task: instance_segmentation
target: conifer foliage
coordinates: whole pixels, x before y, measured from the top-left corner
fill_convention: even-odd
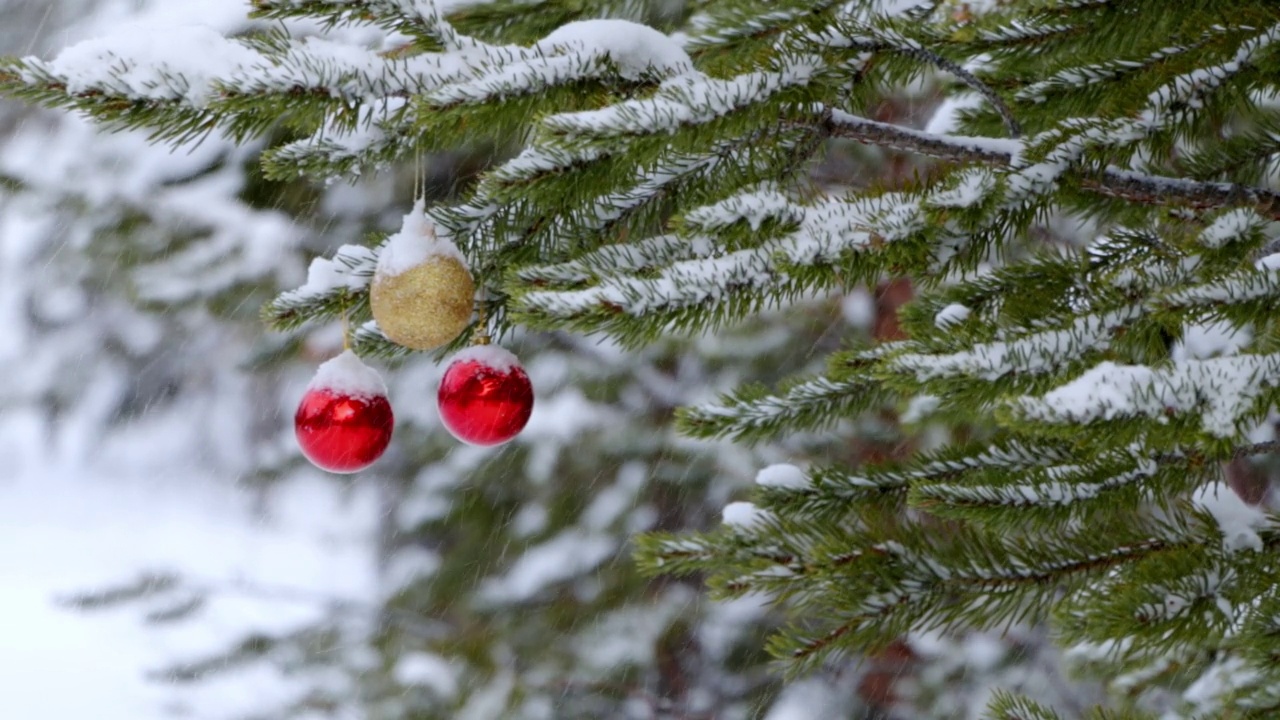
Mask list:
[[[1280,146],[1280,7],[1269,0],[1020,0],[992,3],[708,0],[677,5],[616,1],[456,4],[414,0],[255,0],[260,18],[375,23],[404,36],[402,48],[384,53],[276,32],[231,39],[196,30],[153,47],[117,39],[80,45],[52,60],[13,59],[0,68],[0,91],[178,142],[218,131],[243,141],[283,127],[298,138],[266,153],[265,170],[274,178],[338,179],[418,155],[518,137],[520,150],[482,175],[458,202],[427,209],[432,221],[469,259],[484,310],[453,347],[468,341],[481,322],[498,338],[519,327],[604,336],[633,349],[667,336],[723,331],[768,309],[890,277],[909,277],[922,295],[901,314],[907,338],[832,354],[828,371],[766,392],[754,387],[680,414],[686,434],[752,443],[898,407],[918,425],[946,430],[947,443],[895,463],[774,468],[761,474],[757,497],[726,507],[724,526],[701,534],[650,535],[641,541],[640,562],[655,573],[706,573],[721,596],[766,595],[794,611],[795,621],[770,646],[792,671],[810,670],[836,654],[884,649],[908,632],[1000,628],[1016,622],[1048,622],[1070,654],[1140,702],[1175,712],[1267,717],[1280,705],[1278,528],[1265,503],[1224,480],[1275,448],[1270,422],[1280,374],[1280,341],[1272,315],[1280,304],[1280,194],[1274,190]],[[340,249],[317,281],[268,305],[267,319],[284,330],[349,314],[368,321],[367,288],[379,247]],[[848,140],[938,160],[913,183],[823,194],[806,173],[827,147]],[[924,131],[870,117],[884,90],[935,75],[950,83],[942,112]],[[369,320],[354,337],[360,354],[403,355]],[[1031,701],[1003,695],[990,708],[996,717],[1055,717]]]

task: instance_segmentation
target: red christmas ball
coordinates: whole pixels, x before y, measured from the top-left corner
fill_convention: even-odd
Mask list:
[[[498,346],[473,346],[454,355],[441,381],[437,397],[440,416],[446,428],[460,441],[479,446],[497,445],[513,439],[526,425],[532,412],[534,397],[532,386],[527,374],[514,355]]]
[[[394,427],[394,417],[383,382],[376,372],[362,363],[350,350],[321,365],[303,397],[295,415],[295,434],[304,456],[321,469],[336,473],[353,473],[367,468],[381,456],[389,445]]]

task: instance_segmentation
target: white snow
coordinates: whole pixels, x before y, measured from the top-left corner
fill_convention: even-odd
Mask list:
[[[1018,91],[1016,96],[1019,100],[1042,103],[1049,94],[1066,90],[1075,90],[1083,86],[1098,83],[1113,82],[1127,75],[1167,60],[1171,57],[1187,52],[1204,44],[1203,39],[1187,46],[1167,46],[1151,53],[1141,60],[1114,60],[1095,64],[1072,66],[1058,71],[1046,79],[1031,84]],[[1220,25],[1212,27],[1205,37],[1210,37],[1210,33],[1220,34],[1225,27]]]
[[[589,208],[574,219],[585,228],[600,229],[620,217],[626,212],[649,201],[673,183],[701,172],[706,174],[722,162],[733,162],[742,158],[743,152],[726,151],[723,155],[714,150],[709,152],[690,154],[671,154],[658,164],[637,169],[632,183],[621,190],[596,197]],[[692,247],[692,242],[685,242]]]
[[[717,600],[701,599],[712,606],[712,611],[707,614],[696,629],[698,641],[712,658],[722,661],[728,658],[737,646],[745,642],[753,642],[752,628],[769,615],[771,608],[769,596],[759,593],[750,593],[742,596]]]
[[[903,423],[912,424],[920,422],[936,411],[941,405],[943,399],[934,395],[925,394],[913,397],[908,403],[900,418]]]
[[[1252,343],[1253,333],[1249,328],[1237,327],[1224,321],[1204,324],[1194,323],[1187,326],[1180,341],[1175,344],[1171,351],[1171,356],[1176,363],[1188,360],[1202,360],[1222,356],[1235,355]]]
[[[1280,253],[1271,253],[1259,259],[1256,263],[1256,267],[1261,270],[1272,271],[1280,270]]]
[[[936,377],[970,376],[995,381],[1014,371],[1035,374],[1046,374],[1091,351],[1109,347],[1116,329],[1125,326],[1141,313],[1140,307],[1132,306],[1103,314],[1086,314],[1073,319],[1068,327],[1033,332],[1020,336],[973,345],[970,349],[946,354],[904,353],[892,359],[894,365],[905,370],[914,370],[921,381]]]
[[[214,80],[229,76],[241,68],[248,68],[265,61],[258,53],[206,26],[173,26],[163,31],[134,35],[128,43],[120,36],[104,39],[86,40],[66,48],[47,64],[36,58],[27,58],[55,75],[65,78],[68,91],[74,93],[108,90],[138,98],[168,100],[182,99],[197,107],[205,105],[214,89]]]
[[[1147,366],[1123,366],[1107,360],[1096,366],[1078,378],[1058,388],[1044,396],[1044,403],[1064,414],[1082,417],[1086,415],[1110,419],[1130,411],[1132,405],[1133,387],[1151,385],[1156,374]]]
[[[373,256],[368,248],[356,245],[343,245],[335,254],[333,259],[318,257],[314,258],[309,265],[306,283],[293,291],[292,295],[300,299],[325,295],[340,289],[361,290],[368,284],[368,276],[358,272],[359,264],[353,267],[351,263],[343,261],[348,259],[357,261],[362,260],[371,261]]]
[[[311,390],[326,390],[334,394],[360,398],[386,397],[387,393],[386,385],[378,372],[364,363],[353,351],[349,349],[320,365],[308,387]]]
[[[762,102],[786,88],[806,85],[824,65],[817,57],[799,56],[788,59],[787,64],[777,71],[755,71],[728,78],[712,78],[700,73],[676,75],[664,81],[655,95],[646,98],[626,100],[601,109],[555,114],[542,121],[550,130],[570,135],[593,135],[598,136],[673,133],[681,126],[705,123],[746,106]]]
[[[1211,248],[1220,248],[1231,242],[1247,238],[1253,233],[1261,230],[1269,224],[1251,208],[1237,208],[1224,213],[1216,218],[1213,222],[1200,233],[1199,239],[1202,244]]]
[[[1260,552],[1264,546],[1257,530],[1271,526],[1265,511],[1245,503],[1226,483],[1216,482],[1199,488],[1193,497],[1193,503],[1213,516],[1219,527],[1222,537],[1223,549],[1230,553],[1246,550]]]
[[[554,171],[568,169],[579,163],[587,163],[604,157],[604,152],[598,148],[575,149],[571,151],[560,147],[531,145],[522,149],[518,155],[492,170],[489,174],[489,179],[509,183],[515,183],[535,178]]]
[[[930,207],[941,208],[968,208],[977,204],[998,188],[996,174],[985,168],[969,168],[952,177],[952,187],[932,190],[925,201]]]
[[[1224,716],[1224,702],[1236,688],[1246,687],[1262,679],[1257,671],[1249,668],[1248,664],[1236,654],[1224,654],[1211,664],[1197,680],[1189,685],[1182,693],[1182,699],[1190,704],[1192,712],[1198,717]]]
[[[1237,424],[1250,412],[1263,380],[1280,372],[1280,355],[1237,355],[1200,361],[1188,360],[1167,368],[1121,365],[1108,361],[1099,364],[1079,377],[1038,398],[1028,397],[1017,398],[1012,402],[1027,418],[1050,422],[1085,422],[1142,416],[1159,419],[1167,413],[1199,410],[1205,431],[1220,437],[1229,437],[1237,433]]]
[[[570,22],[554,30],[535,46],[539,49],[552,54],[569,50],[578,52],[592,58],[607,58],[613,62],[623,78],[635,80],[654,75],[666,76],[691,72],[693,68],[692,60],[677,41],[650,27],[630,21],[613,19],[593,19]]]
[[[971,315],[971,310],[962,304],[956,303],[952,303],[940,310],[935,316],[934,320],[935,324],[938,328],[943,329],[963,322]]]
[[[745,220],[753,230],[758,230],[766,220],[775,219],[785,222],[800,222],[805,216],[804,209],[793,202],[772,183],[758,188],[735,194],[724,200],[689,211],[684,219],[688,227],[706,232],[728,228],[735,223]]]
[[[425,200],[418,198],[409,213],[404,216],[401,229],[389,238],[378,254],[377,275],[383,277],[395,277],[426,262],[433,257],[444,257],[456,259],[465,265],[465,260],[454,243],[450,239],[437,236],[434,223],[425,212]]]
[[[792,490],[805,490],[811,487],[812,483],[807,474],[797,466],[790,464],[774,464],[761,469],[757,474],[755,480],[756,484],[765,487]]]
[[[381,574],[382,585],[380,599],[389,600],[398,592],[421,583],[435,575],[444,562],[439,553],[429,548],[414,547],[404,549],[396,553],[385,565]]]
[[[874,298],[865,287],[859,287],[850,292],[841,299],[840,306],[842,318],[851,326],[863,330],[869,330],[874,323],[876,312],[876,303]]]
[[[518,358],[513,353],[500,346],[491,344],[489,345],[472,345],[458,352],[450,358],[450,365],[467,362],[476,361],[493,370],[500,373],[506,373],[518,368],[523,368]]]
[[[924,132],[935,135],[945,135],[955,133],[960,127],[960,116],[963,111],[981,108],[985,102],[981,95],[975,92],[963,92],[948,95],[938,106],[924,128]]]
[[[412,652],[401,657],[394,667],[393,673],[396,680],[400,685],[425,687],[441,698],[453,698],[458,694],[459,674],[460,670],[456,668],[446,659],[438,654],[427,652]]]
[[[762,526],[767,520],[768,516],[767,512],[760,509],[754,503],[743,501],[731,502],[724,507],[722,515],[724,524],[733,527],[745,529],[755,529]]]
[[[839,109],[830,109],[831,119],[837,126],[889,137],[904,136],[917,140],[921,148],[940,147],[950,152],[959,152],[991,157],[1017,159],[1024,149],[1023,141],[1016,139],[957,135],[933,131],[934,125],[930,125],[930,130],[921,131],[878,121],[855,115]],[[979,178],[983,173],[979,172],[974,177]],[[916,149],[909,146],[903,149]]]

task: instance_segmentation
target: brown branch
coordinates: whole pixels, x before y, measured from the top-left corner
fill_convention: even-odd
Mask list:
[[[940,69],[952,74],[963,83],[983,96],[992,106],[1000,116],[1010,136],[1014,138],[1020,137],[1022,133],[1021,126],[1004,100],[995,90],[957,63],[921,46],[895,46],[889,47],[898,52],[932,64]]]
[[[1050,583],[1065,576],[1090,573],[1128,563],[1155,553],[1163,553],[1183,546],[1179,543],[1171,544],[1158,538],[1117,547],[1107,553],[1077,559],[1022,574],[990,577],[954,575],[945,581],[947,585],[998,589],[1004,587]]]
[[[791,656],[795,659],[803,659],[826,648],[854,629],[855,625],[863,621],[863,616],[856,616],[852,619],[841,624],[821,637],[812,639],[799,648],[792,651]]]
[[[1158,454],[1152,457],[1157,463],[1165,463],[1188,462],[1200,465],[1212,460],[1224,459],[1225,460],[1245,458],[1258,455],[1280,452],[1280,440],[1273,440],[1235,447],[1229,457],[1224,457],[1219,454],[1208,455],[1195,449],[1189,451],[1179,450],[1172,452]]]
[[[1188,205],[1200,211],[1233,207],[1250,207],[1263,216],[1273,220],[1280,220],[1280,193],[1264,188],[1231,183],[1194,181],[1181,178],[1150,175],[1109,167],[1094,176],[1082,178],[1081,188],[1097,194],[1154,206],[1177,204]],[[856,116],[829,108],[823,114],[819,124],[827,135],[953,161],[975,162],[1008,168],[1022,145],[1015,140],[934,134]]]
[[[1267,441],[1236,448],[1233,453],[1233,458],[1242,458],[1251,456],[1276,452],[1280,452],[1280,441]]]
[[[1021,147],[1019,141],[961,136],[939,135],[860,117],[839,111],[827,109],[823,114],[819,124],[827,136],[853,139],[863,143],[876,145],[943,159],[981,163],[1003,166],[1010,165],[1014,152]]]

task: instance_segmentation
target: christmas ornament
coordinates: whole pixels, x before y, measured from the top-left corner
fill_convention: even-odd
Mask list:
[[[380,457],[388,446],[393,433],[394,419],[384,383],[376,371],[368,367],[352,351],[348,350],[322,364],[305,392],[295,415],[295,434],[303,454],[318,467],[334,473],[353,473],[368,467]]]
[[[501,444],[515,437],[525,426],[532,412],[534,396],[530,380],[516,357],[505,349],[488,345],[478,345],[463,350],[452,358],[440,384],[437,397],[440,416],[446,428],[459,440],[473,445],[488,446]]]
[[[451,241],[437,237],[434,224],[425,214],[425,202],[419,199],[404,220],[401,230],[389,238],[380,253],[374,278],[370,290],[370,305],[372,314],[383,334],[398,345],[418,350],[431,350],[452,341],[465,329],[471,318],[475,291],[474,281],[461,254]]]

